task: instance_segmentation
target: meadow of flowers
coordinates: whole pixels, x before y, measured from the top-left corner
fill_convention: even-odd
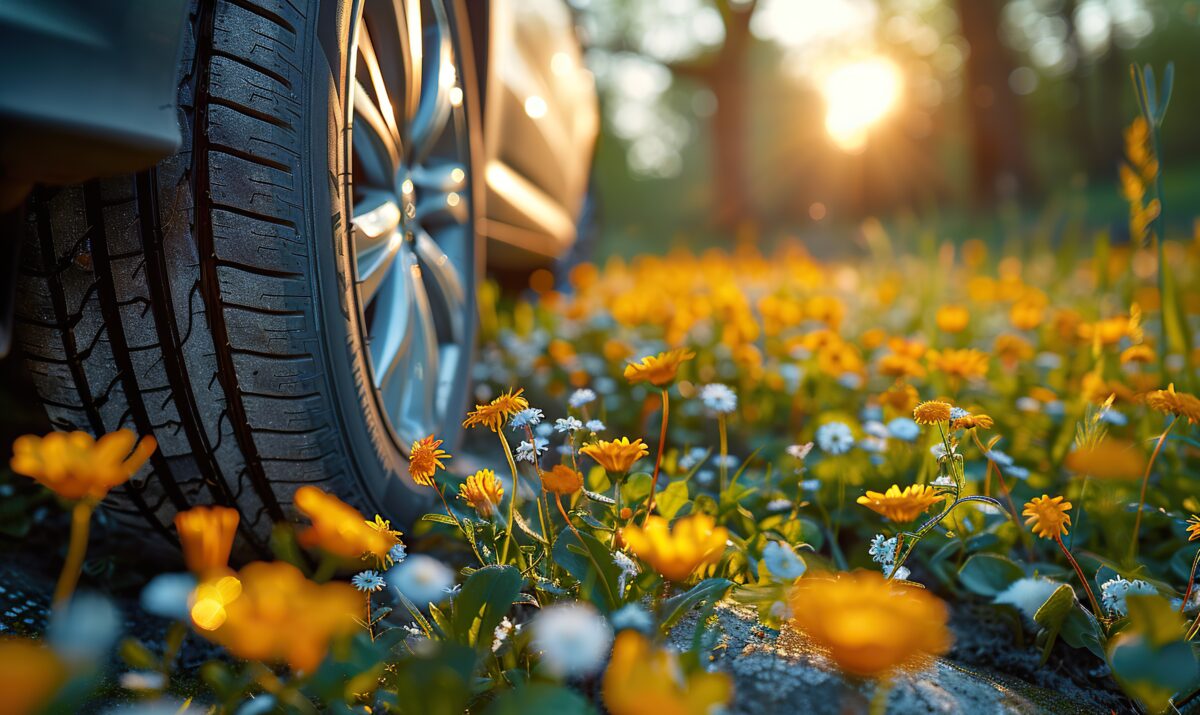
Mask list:
[[[0,712],[72,711],[97,698],[215,712],[584,713],[696,715],[740,708],[735,681],[712,662],[720,601],[756,608],[766,639],[792,632],[812,643],[849,682],[872,692],[871,710],[884,713],[895,675],[924,669],[974,626],[950,615],[967,603],[974,618],[1006,623],[1012,637],[997,647],[1034,651],[1049,669],[1071,659],[1102,688],[1119,689],[1129,707],[1157,713],[1184,703],[1200,685],[1194,642],[1200,627],[1200,596],[1193,589],[1200,553],[1197,351],[1190,332],[1200,315],[1200,240],[1016,242],[1003,246],[922,239],[911,250],[872,222],[861,231],[868,254],[849,262],[821,262],[790,242],[766,256],[753,248],[639,257],[576,267],[561,285],[539,279],[537,292],[514,303],[487,292],[481,302],[483,346],[465,444],[493,467],[462,475],[439,434],[412,444],[410,474],[429,494],[430,512],[404,532],[311,486],[296,494],[300,524],[277,530],[273,560],[229,566],[238,514],[223,507],[197,507],[175,521],[188,572],[155,575],[143,591],[140,604],[162,621],[162,643],[123,640],[95,625],[104,601],[75,594],[94,508],[153,452],[154,440],[122,431],[96,439],[80,433],[24,437],[13,446],[12,470],[51,489],[71,512],[71,531],[48,636],[0,639]],[[1152,234],[1162,208],[1145,201],[1146,167],[1126,181],[1136,226]],[[196,672],[179,672],[176,655],[189,638],[212,642],[218,655]],[[665,638],[683,622],[691,648],[669,649]]]

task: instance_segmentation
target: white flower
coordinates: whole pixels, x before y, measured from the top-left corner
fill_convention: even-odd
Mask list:
[[[582,388],[574,391],[567,400],[570,407],[578,409],[596,400],[597,396],[593,390],[586,388]]]
[[[737,396],[731,388],[721,383],[712,383],[702,387],[700,391],[700,399],[705,408],[715,414],[722,415],[729,414],[735,411],[737,407]]]
[[[547,672],[556,677],[585,677],[596,674],[603,666],[613,639],[612,629],[606,620],[589,604],[579,602],[556,604],[543,609],[532,622],[533,635],[532,646],[541,656],[541,663]]]
[[[509,421],[509,426],[515,430],[527,427],[532,427],[540,424],[543,418],[543,413],[541,409],[531,407],[522,410],[513,415]]]
[[[920,435],[920,429],[916,422],[907,417],[897,417],[888,422],[887,427],[887,432],[893,437],[905,441],[913,441]]]
[[[166,680],[163,673],[156,671],[131,671],[120,674],[119,681],[122,688],[135,691],[153,691],[160,690],[165,686]]]
[[[438,560],[423,554],[415,554],[410,556],[397,566],[390,570],[386,576],[388,583],[416,605],[421,608],[445,599],[446,590],[454,584],[454,572]]]
[[[519,445],[516,451],[516,459],[519,461],[535,462],[537,457],[544,453],[548,448],[549,443],[547,439],[535,437],[533,442],[527,441],[522,441]]]
[[[195,577],[187,573],[166,573],[155,576],[143,589],[140,595],[140,602],[143,609],[154,615],[180,621],[186,620],[188,616],[188,600],[196,585]]]
[[[101,596],[87,593],[74,596],[64,609],[56,609],[52,614],[47,631],[47,640],[59,657],[68,664],[75,666],[92,666],[107,657],[120,633],[122,620],[119,612],[109,600]]]
[[[591,419],[586,422],[584,426],[590,432],[603,432],[606,428],[605,424],[600,420],[596,419]]]
[[[786,498],[777,498],[767,502],[765,506],[766,510],[770,512],[780,512],[790,510],[793,504],[792,501]]]
[[[1110,615],[1122,617],[1128,615],[1128,609],[1126,599],[1127,595],[1152,595],[1157,593],[1155,587],[1141,579],[1127,580],[1122,577],[1118,576],[1101,585],[1101,605]]]
[[[353,586],[361,592],[369,593],[381,590],[385,585],[384,579],[377,571],[371,570],[365,570],[352,577],[351,581]]]
[[[401,543],[394,544],[389,551],[388,555],[393,564],[397,564],[405,560],[407,556],[405,544]]]
[[[802,576],[808,568],[802,558],[795,553],[791,546],[777,541],[769,541],[763,550],[762,562],[769,572],[781,580],[792,581]]]
[[[708,456],[708,450],[701,447],[693,447],[678,459],[678,466],[685,471],[689,471],[703,461]]]
[[[818,446],[824,451],[833,455],[846,454],[854,445],[855,441],[850,427],[843,423],[834,421],[824,424],[817,429],[815,436]]]
[[[890,578],[893,577],[893,571],[895,571],[894,578],[897,580],[907,580],[911,573],[907,567],[901,566],[897,569],[894,564],[889,564],[882,565],[882,570],[885,576]]]
[[[609,619],[614,630],[635,630],[648,633],[653,627],[653,620],[649,613],[637,604],[630,603],[611,613]]]
[[[503,644],[511,634],[518,633],[521,627],[514,624],[506,615],[494,630],[493,636],[492,651],[494,653],[499,651]]]
[[[792,616],[791,606],[785,601],[780,600],[772,603],[768,612],[772,617],[782,620],[789,620]]]
[[[639,571],[638,566],[628,555],[620,551],[613,551],[612,554],[614,562],[621,571],[618,577],[619,592],[623,594],[626,586],[628,579],[638,576]]]
[[[1023,412],[1041,412],[1041,404],[1037,399],[1027,396],[1021,396],[1014,402],[1017,409]]]
[[[933,486],[940,486],[951,487],[955,486],[955,483],[951,476],[947,474],[941,474],[930,484]]]
[[[556,419],[554,429],[558,432],[563,433],[574,432],[583,428],[583,423],[575,417],[569,416],[565,418]]]
[[[862,425],[864,433],[869,436],[884,440],[888,439],[889,433],[887,427],[881,422],[877,420],[868,420]]]
[[[1031,620],[1037,611],[1061,584],[1044,578],[1034,578],[1026,577],[1013,582],[1009,587],[994,597],[994,603],[1012,605]]]
[[[812,441],[804,444],[793,444],[786,448],[786,453],[790,456],[799,461],[804,461],[813,448],[814,444]]]
[[[883,565],[889,565],[893,563],[896,555],[897,541],[896,537],[886,538],[881,534],[877,534],[872,539],[869,549],[869,554],[874,561]]]

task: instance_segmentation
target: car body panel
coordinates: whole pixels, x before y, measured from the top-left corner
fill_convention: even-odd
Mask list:
[[[3,0],[0,4],[0,211],[19,202],[34,182],[64,184],[145,169],[175,151],[180,143],[176,76],[187,13],[187,0],[124,0],[120,2],[82,2],[78,0]]]
[[[596,93],[593,76],[584,66],[570,11],[562,0],[492,0],[489,10],[488,60],[484,104],[486,217],[481,230],[489,238],[489,262],[500,267],[520,267],[549,262],[564,255],[576,238],[577,219],[587,193],[592,154],[599,127]]]

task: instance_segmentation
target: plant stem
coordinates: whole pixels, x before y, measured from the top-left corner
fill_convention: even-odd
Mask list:
[[[517,468],[510,448],[502,432],[498,431],[496,433],[502,444],[503,449],[513,477],[506,529],[506,538],[499,564],[503,565],[507,563],[507,556],[510,546],[514,540],[513,527],[515,520],[515,507],[518,495],[519,477]],[[517,562],[520,570],[524,571],[524,558],[518,544],[516,552]]]
[[[869,715],[886,715],[888,699],[893,686],[893,682],[890,678],[882,677],[875,681],[874,691],[869,706]]]
[[[68,551],[53,597],[53,606],[56,610],[65,607],[74,592],[81,573],[89,539],[90,521],[94,506],[89,500],[82,500],[73,505],[71,529]]]
[[[662,390],[662,415],[659,445],[652,479],[650,495],[647,504],[647,511],[643,523],[644,525],[655,507],[655,498],[657,483],[664,451],[666,438],[669,412],[669,395],[668,390],[665,386]]]
[[[1056,534],[1054,538],[1056,542],[1072,566],[1081,582],[1087,595],[1094,614],[1098,620],[1103,619],[1103,612],[1100,608],[1088,580],[1076,560],[1063,542],[1060,535]]]
[[[970,432],[977,447],[989,462],[989,472],[994,467],[1002,491],[1009,506],[1009,510],[1016,530],[1025,546],[1029,560],[1033,561],[1033,550],[1031,536],[1023,529],[1018,516],[1019,512],[1016,507],[999,465],[991,458],[990,453],[983,445],[977,434],[977,430],[973,429]]]
[[[1138,508],[1136,514],[1127,560],[1131,563],[1136,559],[1140,526],[1148,485],[1148,481],[1155,462],[1167,437],[1178,420],[1178,416],[1173,416],[1170,422],[1159,438],[1146,467],[1141,486]]]
[[[1190,597],[1194,587],[1194,582],[1198,566],[1200,566],[1200,549],[1198,549],[1194,558],[1190,572],[1187,586],[1181,606],[1180,611],[1182,613],[1186,610]]]
[[[720,444],[720,457],[721,461],[719,466],[720,482],[720,489],[723,494],[726,487],[728,469],[726,460],[728,452],[728,445],[727,434],[726,417],[723,413],[718,415],[718,425]]]

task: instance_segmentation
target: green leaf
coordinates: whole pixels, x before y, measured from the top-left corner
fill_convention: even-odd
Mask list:
[[[644,472],[630,474],[621,488],[622,497],[624,502],[630,504],[635,503],[649,496],[651,485],[651,475]]]
[[[577,713],[581,715],[593,715],[596,711],[593,705],[579,693],[565,687],[543,683],[534,683],[504,691],[495,698],[485,711],[485,715],[559,715],[563,713]]]
[[[1196,657],[1187,642],[1179,639],[1159,647],[1152,645],[1144,634],[1126,630],[1115,637],[1109,648],[1108,661],[1116,679],[1125,692],[1137,700],[1150,712],[1162,712],[1166,710],[1173,695],[1191,686],[1197,677]]]
[[[421,517],[421,520],[453,526],[457,528],[458,524],[453,518],[445,514],[435,513],[427,513]]]
[[[1073,589],[1068,584],[1062,584],[1055,590],[1039,608],[1034,615],[1034,619],[1043,629],[1044,643],[1041,662],[1045,663],[1054,644],[1071,610],[1075,605],[1075,598]]]
[[[420,649],[410,657],[396,661],[396,671],[385,676],[385,684],[396,693],[398,702],[403,703],[403,712],[427,715],[460,715],[465,712],[472,693],[472,675],[477,663],[477,652],[473,648],[448,642],[430,641],[428,647]]]
[[[656,498],[658,512],[665,518],[669,520],[673,519],[679,511],[688,501],[688,487],[686,481],[675,481],[668,484],[659,494]]]
[[[719,599],[735,584],[726,578],[709,578],[701,581],[687,591],[664,601],[662,605],[664,616],[661,626],[664,632],[668,631],[684,614],[694,606],[704,601],[714,601]]]
[[[992,597],[1003,591],[1015,581],[1024,576],[1023,569],[1017,564],[1001,555],[990,553],[979,553],[971,556],[958,571],[959,578],[965,588],[978,595]]]
[[[461,643],[478,646],[485,643],[490,645],[492,633],[520,593],[523,581],[519,570],[511,566],[488,566],[475,571],[465,582],[460,592],[453,600],[453,613],[449,621],[449,637]]]
[[[604,611],[610,611],[620,606],[620,598],[617,590],[620,572],[613,559],[608,547],[589,534],[579,532],[583,540],[582,545],[574,531],[568,529],[559,534],[552,549],[552,558],[580,584],[581,594]]]
[[[144,670],[159,669],[159,659],[149,649],[138,640],[131,638],[126,638],[120,643],[119,652],[123,661],[133,669]]]

